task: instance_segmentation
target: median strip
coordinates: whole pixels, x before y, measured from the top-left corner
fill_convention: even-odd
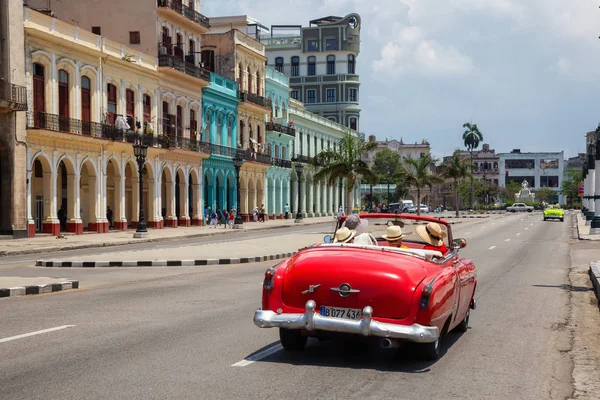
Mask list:
[[[75,289],[79,289],[79,281],[75,280],[70,280],[62,282],[46,284],[44,285],[32,285],[15,287],[7,288],[0,288],[0,298],[18,296],[43,294]]]

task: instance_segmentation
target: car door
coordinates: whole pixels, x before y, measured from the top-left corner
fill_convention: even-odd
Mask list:
[[[469,309],[475,282],[475,268],[473,262],[467,259],[460,259],[457,255],[454,263],[457,275],[458,297],[457,311],[455,314],[455,321],[459,321],[463,319]]]

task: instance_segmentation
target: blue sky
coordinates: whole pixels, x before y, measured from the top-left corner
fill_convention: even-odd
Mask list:
[[[354,11],[362,16],[361,47],[357,68],[361,78],[361,130],[382,139],[402,138],[406,142],[429,140],[434,154],[441,157],[461,147],[462,124],[467,121],[477,123],[487,143],[498,152],[506,152],[516,148],[526,151],[565,151],[566,158],[584,150],[585,133],[596,128],[600,119],[598,103],[600,75],[599,5],[591,0],[305,0],[203,0],[201,13],[210,16],[248,14],[267,26],[274,24],[308,24],[309,20],[329,15],[345,15]]]

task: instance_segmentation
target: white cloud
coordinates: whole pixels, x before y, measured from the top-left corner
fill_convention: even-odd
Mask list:
[[[387,74],[393,76],[405,74],[439,75],[443,76],[468,74],[474,69],[472,60],[452,46],[445,46],[434,40],[425,38],[421,30],[416,27],[405,27],[400,30],[394,39],[383,46],[380,59],[373,62],[372,67],[375,72]]]

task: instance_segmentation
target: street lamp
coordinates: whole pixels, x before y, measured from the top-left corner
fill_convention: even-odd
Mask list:
[[[237,150],[235,156],[233,160],[236,176],[236,185],[237,207],[235,219],[234,224],[234,229],[243,229],[243,221],[241,215],[240,187],[240,169],[244,162],[242,155],[242,151]]]
[[[144,166],[147,155],[148,146],[142,143],[142,136],[139,137],[133,147],[134,151],[134,155],[138,164],[139,184],[139,217],[136,231],[133,236],[135,238],[144,238],[148,237],[147,225],[145,220],[144,211],[143,181],[143,174]]]
[[[301,177],[304,166],[300,163],[296,163],[295,168],[298,180],[297,183],[297,213],[296,218],[294,222],[299,223],[303,222],[303,217],[301,211]]]
[[[339,207],[342,207],[343,210],[343,199],[342,195],[343,191],[343,181],[340,177],[339,182]],[[345,215],[345,212],[344,213]]]

